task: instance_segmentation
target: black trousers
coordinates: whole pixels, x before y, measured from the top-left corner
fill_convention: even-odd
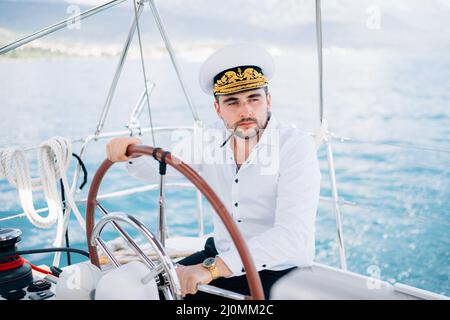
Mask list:
[[[250,294],[246,276],[242,275],[228,278],[219,278],[209,283],[210,285],[246,295]],[[204,250],[195,253],[177,262],[182,265],[193,265],[201,263],[208,257],[215,257],[218,253],[215,247],[214,240],[211,236],[207,240],[205,244]],[[268,270],[263,270],[259,272],[264,292],[265,298],[270,299],[270,291],[275,282],[297,267],[287,269],[278,271]],[[225,298],[199,291],[194,295],[187,294],[184,300],[228,300]]]

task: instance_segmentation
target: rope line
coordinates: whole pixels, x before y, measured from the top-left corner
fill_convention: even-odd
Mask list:
[[[56,223],[57,227],[54,245],[59,247],[63,244],[66,223],[70,215],[63,216],[63,210],[57,187],[57,181],[60,180],[66,191],[70,190],[66,174],[72,155],[72,148],[69,140],[61,137],[54,137],[38,145],[38,164],[39,178],[32,178],[30,174],[28,163],[26,159],[24,150],[16,147],[7,148],[0,151],[0,177],[5,177],[8,182],[18,190],[20,203],[28,220],[35,226],[39,228],[49,228]],[[43,190],[44,195],[49,209],[47,216],[43,216],[35,209],[33,199],[33,191]],[[66,192],[66,201],[74,213],[80,225],[85,229],[85,222],[70,192]]]

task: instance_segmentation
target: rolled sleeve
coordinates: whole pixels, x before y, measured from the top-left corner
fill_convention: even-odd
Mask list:
[[[141,156],[139,157],[130,159],[125,163],[125,167],[129,174],[134,177],[145,181],[150,183],[154,183],[157,181],[159,174],[159,166],[158,162],[151,158],[147,156]]]

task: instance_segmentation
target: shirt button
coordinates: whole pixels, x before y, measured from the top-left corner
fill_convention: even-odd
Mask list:
[[[127,163],[131,164],[134,162],[130,161]]]
[[[239,223],[243,221],[239,219],[239,220],[236,221],[239,222]]]
[[[237,206],[238,208],[238,203],[237,202],[234,204],[236,208]]]
[[[245,269],[243,268],[242,267],[241,272],[245,272]]]
[[[235,179],[235,183],[238,183],[239,180],[237,179]]]
[[[265,268],[266,266],[266,264],[263,264],[262,267]]]

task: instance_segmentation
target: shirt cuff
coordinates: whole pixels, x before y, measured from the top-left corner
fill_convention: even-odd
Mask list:
[[[130,173],[134,173],[135,172],[140,168],[145,165],[145,163],[149,160],[144,156],[139,156],[141,157],[132,158],[126,161],[125,163],[125,167]]]
[[[138,157],[129,159],[126,163],[127,168],[129,166],[135,167],[133,166],[138,166],[144,163],[145,161],[145,156],[140,156]]]

